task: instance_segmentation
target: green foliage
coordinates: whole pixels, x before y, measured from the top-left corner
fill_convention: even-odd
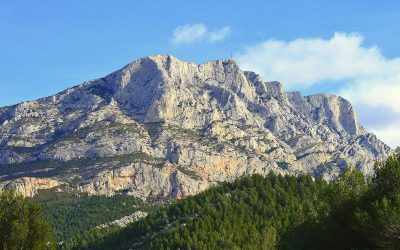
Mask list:
[[[400,155],[397,151],[393,156],[389,157],[385,162],[377,163],[375,171],[375,177],[373,178],[369,192],[363,203],[357,210],[355,214],[355,227],[364,235],[363,240],[374,248],[399,249],[400,247]]]
[[[325,201],[329,208],[327,213],[318,215],[319,221],[308,221],[298,227],[297,230],[291,234],[287,242],[288,248],[292,248],[297,245],[304,249],[324,249],[328,248],[335,249],[339,249],[358,248],[362,241],[358,232],[353,227],[354,222],[353,218],[356,210],[359,206],[363,196],[367,191],[367,184],[362,173],[358,170],[350,167],[344,171],[340,177],[335,181],[330,183],[328,187],[320,198]],[[300,231],[302,237],[298,237]]]
[[[194,196],[160,207],[146,218],[136,222],[123,229],[93,230],[88,234],[68,241],[68,249],[222,249],[374,249],[378,248],[400,249],[400,155],[395,155],[384,162],[377,164],[375,177],[367,182],[359,170],[350,167],[335,181],[328,183],[319,179],[314,180],[311,176],[283,176],[270,174],[265,177],[258,175],[240,178],[232,183],[225,183]]]
[[[43,208],[37,205],[32,205],[20,195],[12,191],[4,191],[0,193],[0,243],[1,249],[55,249],[55,243],[52,238],[50,225],[42,218]]]
[[[385,161],[376,164],[375,175],[368,184],[364,180],[360,172],[356,170],[346,170],[338,180],[330,184],[327,194],[325,196],[330,207],[330,212],[317,223],[313,225],[313,230],[309,232],[309,237],[305,237],[302,244],[307,248],[319,249],[328,247],[334,249],[375,249],[379,248],[392,249],[400,249],[400,154],[394,154]]]
[[[391,199],[395,199],[400,197],[400,154],[395,154],[387,159],[385,162],[380,162],[376,164],[375,169],[375,176],[373,180],[373,187],[374,195],[378,197],[385,196]]]
[[[271,173],[264,177],[259,175],[245,177],[213,187],[197,195],[159,206],[151,207],[139,200],[125,196],[106,197],[96,196],[90,197],[50,192],[42,192],[32,201],[45,205],[46,216],[51,222],[58,240],[65,240],[59,247],[63,249],[257,249],[400,249],[400,155],[397,153],[385,161],[376,164],[375,176],[367,181],[358,169],[347,168],[338,179],[329,183],[320,179],[313,179],[310,175],[290,176],[282,176]],[[8,247],[22,241],[7,233],[10,229],[4,229],[3,225],[14,230],[19,230],[18,237],[24,237],[28,242],[49,234],[43,222],[31,223],[26,227],[28,219],[24,219],[17,223],[8,225],[2,218],[0,237]],[[115,226],[104,228],[96,228],[97,225],[111,221],[138,210],[151,212],[148,216],[123,228]],[[35,205],[31,210],[21,209],[34,218],[41,212]],[[1,216],[10,207],[17,206],[2,200],[1,207]],[[29,249],[43,249],[34,245],[29,245]],[[22,198],[12,194],[21,202]],[[39,228],[34,230],[28,231],[31,227]]]
[[[327,182],[320,180],[315,181],[309,176],[279,176],[270,173],[267,177],[256,175],[239,179],[232,183],[226,183],[208,190],[198,195],[173,202],[171,205],[160,207],[146,218],[130,225],[126,229],[113,229],[108,237],[104,237],[104,230],[93,230],[90,235],[80,239],[73,239],[66,243],[70,248],[104,249],[126,249],[130,247],[138,249],[225,249],[229,248],[238,249],[274,249],[283,243],[286,239],[286,233],[307,221],[314,221],[318,219],[318,215],[326,213],[328,207],[324,200],[320,198],[328,187]]]
[[[100,242],[104,242],[106,240],[112,235],[119,232],[120,228],[117,226],[109,226],[111,227],[101,228],[93,228],[75,236],[67,240],[62,242],[59,246],[60,249],[86,249],[91,248],[92,243],[94,242],[98,242],[96,243],[100,244]],[[102,248],[104,247],[99,247]]]
[[[150,206],[141,200],[130,196],[122,195],[116,195],[112,197],[100,196],[89,196],[66,193],[61,193],[50,190],[43,190],[31,200],[32,203],[41,204],[45,210],[45,216],[49,221],[53,229],[55,238],[59,241],[63,241],[72,237],[81,235],[84,232],[102,224],[115,220],[138,211],[149,211]]]

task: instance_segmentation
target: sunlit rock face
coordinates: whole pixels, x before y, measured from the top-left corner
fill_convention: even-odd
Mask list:
[[[391,151],[389,147],[359,125],[355,111],[348,101],[338,96],[324,94],[304,96],[297,92],[285,92],[280,82],[266,82],[256,73],[242,71],[233,60],[219,60],[198,65],[181,61],[169,55],[159,55],[140,59],[109,75],[74,87],[52,96],[7,107],[0,108],[0,178],[2,188],[14,188],[28,196],[36,195],[37,190],[56,187],[94,195],[113,195],[117,193],[124,193],[145,199],[164,199],[179,198],[202,191],[211,185],[224,181],[231,181],[238,177],[255,173],[266,174],[271,171],[284,174],[310,173],[329,180],[334,178],[349,165],[358,168],[366,175],[372,175],[374,161],[387,158]]]

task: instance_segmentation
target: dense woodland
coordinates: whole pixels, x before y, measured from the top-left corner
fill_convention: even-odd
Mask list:
[[[139,199],[131,196],[121,195],[117,195],[112,197],[100,196],[92,196],[78,195],[74,193],[59,193],[52,190],[41,190],[30,202],[34,204],[42,205],[44,209],[44,218],[49,221],[53,231],[54,238],[59,242],[80,235],[84,232],[97,226],[120,218],[138,211],[147,211],[151,210],[151,206]]]
[[[117,249],[272,249],[331,249],[400,248],[400,155],[389,158],[385,163],[377,163],[375,176],[367,181],[358,169],[348,168],[337,181],[329,183],[320,179],[315,180],[307,175],[295,177],[270,174],[265,177],[256,175],[239,179],[232,183],[225,183],[192,197],[177,201],[170,205],[162,207],[152,213],[145,219],[132,224],[124,229],[92,230],[78,238],[68,241],[64,247],[68,248]]]
[[[349,168],[335,181],[329,183],[320,179],[314,180],[310,175],[294,176],[282,176],[271,173],[265,177],[258,175],[241,178],[231,183],[224,183],[201,193],[172,203],[155,207],[148,217],[131,224],[125,228],[90,229],[65,241],[57,247],[64,249],[233,249],[373,249],[381,248],[390,249],[400,249],[400,155],[398,154],[381,163],[376,163],[376,175],[366,180],[357,169]],[[77,218],[85,221],[87,214],[71,212],[61,213],[47,204],[46,209],[53,210],[53,216],[46,215],[57,232],[67,220]],[[57,234],[57,238],[66,236]],[[1,217],[5,212],[1,210]],[[2,243],[6,240],[3,236]],[[104,202],[104,208],[108,205]]]

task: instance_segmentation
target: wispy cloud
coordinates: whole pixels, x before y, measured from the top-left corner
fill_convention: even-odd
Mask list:
[[[188,24],[176,27],[176,29],[174,30],[171,42],[176,45],[183,44],[187,44],[200,41],[217,42],[223,40],[230,34],[231,28],[228,26],[212,31],[208,31],[207,27],[201,23],[196,24]]]
[[[337,93],[350,100],[362,115],[361,120],[367,128],[372,129],[379,137],[392,146],[400,145],[400,137],[399,133],[400,123],[400,103],[399,99],[400,93],[400,58],[389,59],[384,57],[377,46],[367,47],[363,44],[363,37],[359,34],[336,33],[332,38],[328,39],[315,38],[311,39],[299,39],[287,42],[278,40],[268,40],[247,48],[236,56],[240,65],[247,70],[252,70],[262,74],[264,79],[282,81],[287,88],[301,90],[325,82],[336,83]],[[376,122],[375,112],[369,112],[369,110],[386,110],[387,116],[381,115],[382,122]]]
[[[215,42],[220,41],[224,39],[230,34],[231,30],[232,29],[228,26],[227,26],[220,29],[209,33],[209,38],[208,38],[211,42]]]
[[[174,44],[189,43],[200,40],[204,39],[205,36],[207,32],[207,27],[206,29],[205,25],[200,23],[201,24],[188,24],[180,26],[177,27],[174,31],[173,36],[171,40]]]

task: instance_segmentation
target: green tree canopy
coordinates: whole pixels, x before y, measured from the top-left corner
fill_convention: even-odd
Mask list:
[[[48,223],[42,219],[43,209],[37,205],[31,205],[23,196],[12,191],[2,191],[0,194],[0,245],[2,249],[55,249],[55,244],[52,238],[51,229]]]

